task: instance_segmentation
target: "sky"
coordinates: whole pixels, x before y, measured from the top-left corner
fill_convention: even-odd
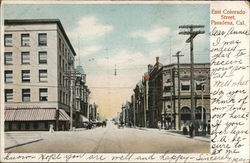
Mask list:
[[[205,34],[198,35],[194,40],[194,61],[201,63],[209,63],[209,5],[205,4],[128,4],[29,4],[4,4],[4,19],[60,19],[63,26],[77,54],[76,59],[76,65],[82,65],[87,76],[87,84],[91,90],[90,101],[91,103],[95,102],[98,106],[98,110],[101,115],[107,118],[113,118],[121,109],[122,104],[131,100],[131,96],[136,85],[142,78],[143,74],[147,71],[147,64],[155,64],[155,58],[160,56],[160,62],[165,65],[172,63],[176,63],[176,58],[172,57],[178,50],[185,56],[180,58],[180,63],[190,63],[190,50],[189,44],[185,43],[188,36],[177,34],[181,31],[178,27],[181,25],[187,25],[191,24],[200,25],[205,25]],[[114,75],[115,67],[117,75]]]

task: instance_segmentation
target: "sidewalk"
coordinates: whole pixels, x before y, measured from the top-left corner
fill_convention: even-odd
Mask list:
[[[179,136],[188,138],[202,141],[209,142],[210,142],[210,135],[202,136],[195,136],[192,138],[188,135],[183,135],[182,131],[178,130],[166,130],[162,129],[159,131],[159,129],[155,128],[151,128],[139,127],[135,127],[135,129],[144,130],[149,130],[147,131],[153,130],[157,131],[167,134],[175,136]]]
[[[187,138],[193,139],[207,142],[210,142],[210,135],[205,135],[207,136],[203,135],[205,136],[195,136],[192,138],[189,136],[191,135],[183,135],[182,131],[176,130],[165,130],[163,131],[168,131],[170,133],[174,135],[183,136]]]
[[[19,146],[32,143],[43,140],[41,136],[41,134],[37,133],[27,132],[29,133],[19,132],[5,132],[5,150]]]

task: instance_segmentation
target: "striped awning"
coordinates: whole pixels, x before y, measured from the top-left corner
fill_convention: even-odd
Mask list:
[[[181,81],[181,83],[183,86],[187,86],[190,85],[190,81],[188,80],[186,81]]]
[[[7,108],[9,109],[5,109],[5,121],[37,121],[52,120],[56,120],[56,109],[54,108]],[[67,121],[71,119],[70,118],[64,110],[60,109],[59,110],[59,120],[63,121]]]
[[[80,115],[81,121],[84,122],[89,122],[89,119],[86,117],[82,115]]]
[[[69,115],[63,110],[61,109],[59,109],[59,120],[64,121],[69,121],[70,119]]]
[[[164,85],[166,87],[172,86],[172,82],[165,82]]]
[[[202,81],[196,80],[196,84],[198,85],[205,84],[205,81]]]

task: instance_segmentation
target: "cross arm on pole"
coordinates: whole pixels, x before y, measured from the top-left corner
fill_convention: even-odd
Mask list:
[[[206,26],[202,25],[180,25],[179,28],[204,28]]]

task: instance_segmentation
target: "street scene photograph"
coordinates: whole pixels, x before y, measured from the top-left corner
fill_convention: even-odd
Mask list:
[[[210,43],[209,36],[210,4],[184,4],[132,3],[128,4],[124,3],[62,4],[58,3],[48,4],[10,4],[6,3],[2,5],[3,13],[3,39],[4,49],[2,54],[4,73],[4,109],[0,110],[4,113],[4,148],[6,153],[210,153],[210,127],[211,120],[210,97]]]

